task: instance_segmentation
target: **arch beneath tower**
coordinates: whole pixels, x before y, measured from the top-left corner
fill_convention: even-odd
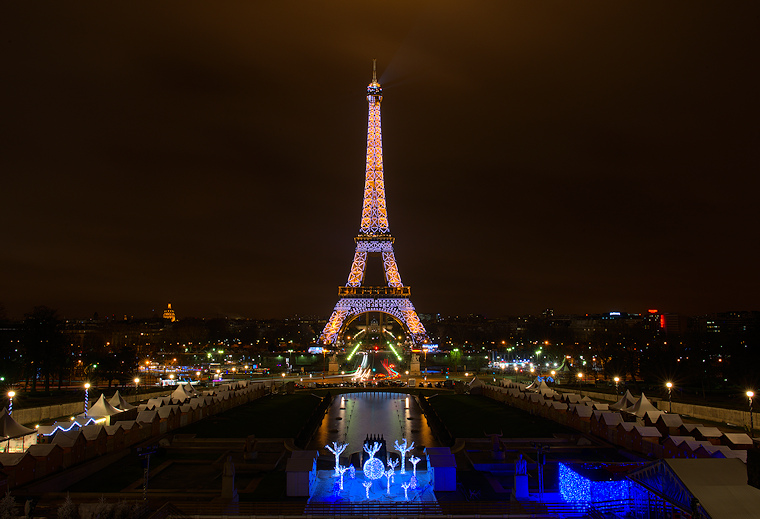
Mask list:
[[[358,317],[367,313],[376,312],[388,315],[401,324],[408,336],[415,342],[422,342],[427,340],[425,330],[418,318],[415,310],[408,298],[343,298],[339,300],[320,338],[321,342],[325,344],[334,344],[344,332],[346,327]]]
[[[373,310],[351,316],[347,316],[338,334],[337,340],[346,343],[359,340],[363,341],[373,337],[381,338],[394,344],[398,344],[399,335],[403,334],[405,340],[410,336],[410,332],[404,322],[396,316],[390,313],[383,311],[371,311]],[[399,328],[404,331],[401,334],[392,328]]]

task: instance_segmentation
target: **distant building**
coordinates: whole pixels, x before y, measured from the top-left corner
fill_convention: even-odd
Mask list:
[[[175,322],[176,320],[175,312],[172,308],[171,303],[168,303],[167,309],[163,312],[163,318],[172,321],[170,322]]]

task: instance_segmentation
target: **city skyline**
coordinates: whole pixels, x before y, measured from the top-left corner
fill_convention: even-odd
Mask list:
[[[526,5],[392,4],[385,10],[347,4],[328,8],[301,4],[301,9],[240,4],[213,6],[193,2],[131,9],[126,6],[51,5],[42,12],[24,4],[2,6],[7,36],[0,47],[9,75],[2,132],[4,243],[0,257],[0,304],[14,317],[46,304],[68,317],[160,314],[170,301],[179,316],[284,317],[297,314],[329,316],[339,285],[345,285],[360,216],[367,128],[365,91],[375,57],[383,90],[383,145],[388,212],[396,256],[419,313],[506,315],[536,314],[549,307],[561,314],[661,311],[693,315],[732,310],[757,310],[758,275],[755,207],[760,74],[752,64],[758,49],[755,5],[642,4]]]

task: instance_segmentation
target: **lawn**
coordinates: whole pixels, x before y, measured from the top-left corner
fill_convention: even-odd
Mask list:
[[[550,437],[555,433],[573,433],[573,430],[551,421],[478,395],[439,395],[429,399],[431,404],[452,435],[456,438],[481,438],[486,433],[502,433],[504,438],[531,438]]]
[[[175,434],[195,434],[200,438],[245,438],[250,435],[263,438],[284,438],[295,437],[304,425],[314,409],[320,404],[320,399],[310,394],[302,393],[290,395],[277,395],[267,396],[229,410],[176,430]]]

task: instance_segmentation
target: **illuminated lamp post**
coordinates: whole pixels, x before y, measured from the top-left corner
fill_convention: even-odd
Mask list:
[[[13,398],[15,395],[15,391],[12,391],[12,390],[7,393],[9,399],[9,403],[8,414],[10,415],[12,414]]]
[[[550,373],[552,377],[552,381],[556,386],[556,380],[555,375],[556,377],[556,371],[552,369]]]
[[[85,416],[88,416],[89,400],[89,393],[90,383],[85,383],[84,388],[85,386],[85,395],[84,408],[84,412]]]
[[[754,392],[750,390],[746,392],[746,396],[748,397],[749,406],[750,428],[750,436],[754,438],[753,431],[754,427],[753,422],[753,402]]]
[[[668,382],[667,381],[666,386],[668,390],[669,411],[670,412],[672,412],[672,389],[673,385],[672,382]]]
[[[581,386],[581,385],[583,377],[584,376],[582,372],[578,372],[577,376],[578,382],[578,386],[580,390]]]
[[[616,387],[615,393],[616,397],[619,393],[618,386],[619,386],[620,378],[617,376],[615,376],[613,380],[614,380],[615,384],[615,389]]]
[[[134,378],[135,389],[135,393],[136,395],[139,394],[139,386],[140,378],[136,377],[137,378]]]

